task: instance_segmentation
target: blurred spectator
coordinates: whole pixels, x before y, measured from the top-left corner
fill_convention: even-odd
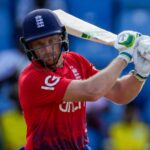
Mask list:
[[[0,112],[2,113],[12,107],[13,104],[12,103],[9,99],[9,94],[12,84],[17,80],[18,76],[19,73],[21,72],[25,65],[27,65],[28,61],[26,56],[16,49],[10,49],[0,52]]]
[[[113,124],[110,128],[108,132],[109,132],[110,140],[107,140],[110,142],[106,142],[106,149],[109,150],[149,150],[148,145],[149,147],[149,129],[147,125],[145,124],[140,120],[139,111],[136,106],[131,103],[126,106],[123,119],[119,122]]]
[[[0,82],[2,83],[6,82],[6,81],[9,77],[10,79],[12,75],[16,73],[17,74],[19,74],[22,69],[27,65],[28,61],[27,57],[20,51],[16,49],[5,49],[4,51],[0,52],[0,69],[1,67],[0,76]]]
[[[1,115],[1,120],[3,132],[3,138],[4,150],[17,150],[22,147],[24,146],[25,142],[26,132],[26,128],[24,120],[22,114],[18,99],[18,92],[17,81],[16,81],[11,88],[10,94],[10,98],[14,103],[15,107],[12,108],[5,112]]]
[[[24,67],[28,62],[26,56],[16,49],[9,49],[11,50],[7,50],[0,52],[0,69],[1,67],[0,75],[0,100],[1,124],[0,124],[2,132],[2,139],[4,147],[4,150],[15,150],[19,149],[19,147],[24,145],[25,141],[25,134],[24,136],[25,130],[25,124],[20,111],[19,110],[17,94],[17,89],[15,85],[17,84],[18,75],[22,70]],[[11,100],[15,100],[16,101],[11,101]]]

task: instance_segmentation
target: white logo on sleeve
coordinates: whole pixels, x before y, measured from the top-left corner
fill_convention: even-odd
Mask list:
[[[50,75],[45,78],[45,83],[44,81],[45,85],[40,87],[42,88],[40,89],[49,90],[54,90],[55,89],[55,85],[57,85],[59,83],[60,79],[60,77],[52,76]]]
[[[42,16],[38,15],[36,16],[35,17],[37,28],[40,28],[45,26],[44,23]]]

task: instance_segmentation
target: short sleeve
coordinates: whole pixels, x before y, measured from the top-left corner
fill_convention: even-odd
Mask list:
[[[89,61],[85,58],[79,54],[75,53],[72,52],[72,54],[76,57],[77,63],[78,61],[81,68],[83,74],[87,73],[86,74],[86,76],[85,74],[86,78],[87,78],[97,73],[99,70],[95,68],[95,66]]]
[[[87,67],[87,76],[89,77],[97,73],[99,70],[95,68],[95,66],[86,59],[84,58],[82,58],[84,63],[82,63],[82,67],[83,65]]]

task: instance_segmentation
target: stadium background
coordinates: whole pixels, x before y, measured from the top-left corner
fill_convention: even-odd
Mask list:
[[[22,21],[28,12],[36,8],[48,8],[53,10],[58,9],[62,9],[84,20],[117,34],[121,31],[126,30],[133,30],[138,31],[144,34],[150,35],[150,0],[81,0],[7,0],[0,0],[0,150],[16,150],[24,143],[25,133],[25,127],[18,103],[17,90],[17,80],[20,72],[28,62],[28,61],[19,44],[19,38],[21,34],[21,27]],[[117,105],[110,102],[107,99],[103,98],[96,102],[87,104],[87,118],[90,142],[90,146],[95,150],[146,150],[150,149],[149,126],[150,128],[150,79],[148,79],[142,91],[136,99],[129,105]],[[70,44],[70,50],[81,54],[91,61],[97,68],[101,69],[108,65],[113,58],[117,56],[117,52],[114,48],[69,36]],[[130,65],[123,71],[122,75],[128,73],[134,66]],[[129,116],[133,123],[131,124],[127,121]]]

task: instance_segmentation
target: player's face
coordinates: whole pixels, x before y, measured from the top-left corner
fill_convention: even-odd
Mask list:
[[[61,49],[61,43],[62,39],[61,35],[55,35],[47,37],[40,39],[36,40],[31,42],[30,45],[31,48],[35,50],[34,51],[35,53],[38,58],[39,59],[43,61],[46,65],[48,65],[52,66],[56,64],[59,58]]]

